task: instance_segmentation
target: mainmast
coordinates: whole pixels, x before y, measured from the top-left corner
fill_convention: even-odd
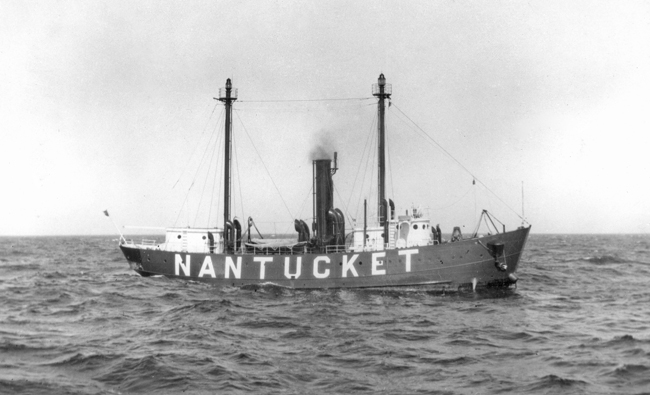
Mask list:
[[[389,99],[392,92],[392,88],[391,84],[387,84],[383,73],[379,76],[377,84],[373,84],[373,95],[378,97],[378,115],[379,119],[378,126],[378,164],[379,168],[378,173],[378,217],[380,226],[384,226],[385,222],[387,219],[387,206],[385,202],[385,123],[384,119],[385,115],[385,105],[384,100]]]
[[[219,93],[219,100],[225,103],[226,114],[225,115],[225,145],[224,168],[224,233],[230,218],[230,197],[231,175],[231,170],[230,166],[231,162],[232,144],[232,104],[237,98],[237,88],[233,92],[231,81],[228,77],[225,88],[220,88]]]

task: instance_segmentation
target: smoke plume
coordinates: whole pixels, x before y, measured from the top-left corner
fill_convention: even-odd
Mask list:
[[[324,131],[320,131],[318,141],[315,146],[313,146],[310,152],[310,160],[331,159],[336,149],[335,146],[335,140],[330,132]]]

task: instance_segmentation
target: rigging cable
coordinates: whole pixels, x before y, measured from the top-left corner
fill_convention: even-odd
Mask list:
[[[309,190],[307,195],[305,199],[304,199],[297,217],[295,218],[300,218],[302,217],[302,213],[307,202],[307,199],[308,201],[311,194],[312,196],[313,186],[313,185],[309,187]],[[312,220],[314,219],[312,218],[311,218]]]
[[[235,161],[235,166],[237,173],[237,178],[236,176],[240,197],[240,204],[241,208],[240,208],[242,215],[242,219],[244,216],[244,202],[242,194],[241,181],[241,174],[239,170],[238,156],[237,151],[237,145],[235,141],[235,133],[232,133],[233,149]],[[234,204],[233,210],[236,215],[236,204]],[[236,199],[232,200],[236,203]],[[233,218],[236,216],[234,214]]]
[[[214,106],[212,111],[202,130],[201,134],[197,140],[197,142],[191,155],[190,158],[194,157],[194,153],[195,153],[199,145],[201,137],[202,137],[206,130],[218,105],[218,103],[217,102]],[[175,187],[183,176],[189,166],[189,161],[187,161],[185,167],[177,180],[172,187],[173,190]],[[219,119],[220,121],[221,117],[221,115]],[[220,114],[223,115],[223,112]]]
[[[183,210],[187,202],[188,208],[187,206],[188,216],[188,227],[189,225],[189,210],[190,212],[188,200],[189,198],[189,194],[195,183],[198,176],[199,172],[204,161],[212,140],[214,133],[212,133],[205,147],[205,149],[200,161],[197,169],[190,185],[186,193],[185,198],[182,204],[177,217],[176,221],[173,223],[175,227],[179,220]],[[205,132],[204,128],[203,134]],[[206,126],[207,129],[207,123]],[[198,148],[198,142],[197,145]]]
[[[198,223],[198,218],[200,211],[201,205],[203,202],[203,198],[205,195],[205,191],[207,187],[208,183],[208,178],[211,172],[212,166],[216,151],[216,143],[212,149],[212,153],[210,157],[210,160],[207,167],[205,178],[203,185],[203,189],[199,197],[199,203],[196,210],[196,216],[195,214],[194,224]]]
[[[234,110],[246,134],[261,162],[270,179],[285,207],[291,218],[293,219],[294,217],[291,212],[282,196],[279,189],[275,183],[259,152],[256,147],[251,137],[239,116],[239,110]]]
[[[367,136],[366,142],[364,146],[364,150],[362,151],[361,156],[359,160],[359,166],[357,166],[357,171],[354,180],[352,184],[352,188],[353,188],[348,197],[348,201],[345,205],[349,217],[352,218],[349,208],[350,206],[350,202],[354,193],[354,189],[357,183],[357,180],[359,176],[366,153],[366,149],[368,149],[369,141],[372,136],[372,131],[375,127],[376,123],[376,117],[373,116],[371,125],[370,132]],[[361,192],[363,189],[363,185],[360,190],[359,200],[357,204],[357,209],[354,216],[358,218],[358,208],[360,204],[361,196]],[[353,222],[357,221],[355,219]]]
[[[373,116],[371,125],[369,133],[367,135],[366,142],[360,158],[360,162],[357,168],[357,172],[353,184],[353,190],[350,194],[348,201],[348,207],[354,191],[354,186],[356,186],[358,177],[360,172],[363,167],[364,159],[366,157],[366,153],[368,150],[368,159],[365,159],[366,163],[364,174],[363,176],[359,193],[359,198],[356,207],[355,218],[359,218],[358,211],[361,203],[360,203],[363,193],[362,193],[365,182],[365,174],[367,171],[367,162],[369,159],[370,152],[372,145],[371,139],[375,136],[374,130],[376,127],[376,117]]]
[[[352,223],[352,218],[347,207],[343,207],[345,208],[345,214],[347,215],[349,223]],[[334,186],[334,190],[336,193],[336,194],[341,202],[344,202],[342,198],[339,193],[338,189],[337,188],[335,183]]]
[[[222,186],[224,186],[224,183],[218,181],[222,180],[221,175],[224,175],[225,165],[224,161],[218,161],[216,168],[215,175],[215,182],[213,186],[213,191],[211,199],[211,207],[213,207],[212,202],[215,196],[217,197],[216,210],[217,214],[217,218],[215,218],[215,227],[216,227],[220,218],[218,213],[222,210],[220,205],[222,200],[218,197],[222,194]],[[225,133],[218,133],[219,136],[217,152],[224,152],[226,142]],[[215,127],[215,134],[221,125],[218,123]],[[214,195],[214,190],[215,186],[218,192]],[[224,231],[226,226],[224,223]]]
[[[220,188],[221,184],[219,181],[219,176],[221,168],[221,162],[217,161],[214,172],[214,179],[212,185],[212,189],[207,219],[208,223],[207,227],[209,228],[211,218],[211,214],[214,202],[214,198],[221,192]],[[217,122],[214,127],[213,133],[218,136],[218,138],[215,144],[215,148],[216,152],[222,152],[222,147],[221,142],[225,140],[225,134],[218,134],[217,130],[220,124],[221,123]],[[217,198],[217,213],[220,208],[219,204],[220,200]],[[214,223],[215,223],[214,227],[217,228],[217,218]],[[215,188],[217,188],[217,194],[215,195]]]
[[[421,128],[396,105],[393,102],[392,107],[394,107],[416,127],[420,131],[432,142],[439,148],[449,157],[453,160],[464,170],[483,186],[487,190],[498,199],[502,203],[523,221],[526,221],[521,216],[504,201],[484,183],[470,171],[458,160],[453,156],[436,141],[427,133]]]
[[[461,197],[457,199],[453,202],[447,205],[434,207],[432,208],[438,210],[445,209],[451,207],[455,205],[464,199],[469,193],[472,189],[472,187],[470,187]]]
[[[307,102],[330,101],[359,101],[363,100],[374,99],[374,97],[364,97],[362,98],[341,98],[319,99],[297,99],[275,100],[240,100],[239,103],[264,103],[268,102],[272,103],[281,102]]]

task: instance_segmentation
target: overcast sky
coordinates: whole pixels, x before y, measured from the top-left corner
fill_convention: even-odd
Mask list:
[[[650,233],[650,3],[643,1],[437,1],[212,1],[0,2],[0,174],[3,186],[0,198],[0,235],[111,234],[116,230],[101,211],[108,209],[117,226],[221,226],[219,178],[224,107],[213,99],[229,77],[238,91],[234,120],[236,154],[235,215],[254,218],[266,231],[291,231],[293,218],[311,218],[311,152],[318,144],[339,152],[335,200],[349,220],[361,220],[363,198],[373,199],[375,152],[367,153],[375,132],[376,103],[370,88],[382,72],[393,87],[392,104],[387,112],[389,161],[388,192],[401,213],[413,206],[421,208],[448,233],[456,224],[472,230],[482,208],[487,209],[511,229],[521,224],[523,184],[525,217],[537,233]],[[277,100],[356,99],[352,100],[287,102]]]

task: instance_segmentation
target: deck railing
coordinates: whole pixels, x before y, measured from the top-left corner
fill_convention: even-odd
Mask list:
[[[334,253],[345,252],[346,250],[346,246],[344,245],[329,245],[331,246],[326,246],[326,253]]]

